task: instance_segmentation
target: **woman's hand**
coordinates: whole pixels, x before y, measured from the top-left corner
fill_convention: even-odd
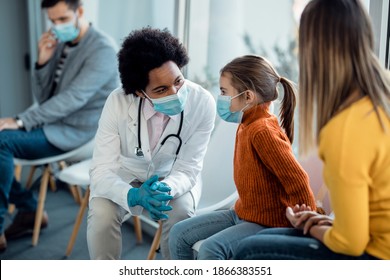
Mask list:
[[[328,216],[319,214],[316,212],[310,210],[310,207],[303,205],[297,205],[293,207],[295,208],[287,207],[286,212],[286,216],[290,222],[293,226],[295,228],[303,230],[303,233],[306,234],[309,232],[311,227],[315,225],[326,225],[330,226],[333,224],[333,220]]]
[[[310,232],[310,228],[313,226],[317,225],[321,225],[332,226],[333,224],[333,219],[326,215],[316,214],[318,215],[310,217],[306,222],[305,222],[303,230],[303,233],[306,234]]]
[[[317,213],[313,211],[303,210],[305,211],[300,211],[301,207],[297,206],[293,207],[295,208],[287,207],[286,212],[286,216],[294,228],[300,229],[303,230],[305,225],[305,222],[311,217],[317,215]]]

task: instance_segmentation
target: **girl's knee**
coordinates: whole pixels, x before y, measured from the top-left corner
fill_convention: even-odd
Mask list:
[[[187,233],[186,232],[188,231],[186,225],[185,221],[183,220],[184,221],[180,221],[172,225],[172,226],[169,233],[170,239],[175,240],[180,239],[180,240],[184,239]]]

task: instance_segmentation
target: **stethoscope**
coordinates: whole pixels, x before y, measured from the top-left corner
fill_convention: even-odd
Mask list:
[[[141,139],[141,114],[143,98],[140,98],[140,100],[138,110],[138,145],[135,149],[135,155],[140,158],[144,158],[144,154],[142,150]],[[179,143],[175,154],[175,159],[180,151],[182,144],[182,140],[180,136],[181,131],[183,123],[184,114],[182,110],[181,114],[181,117],[179,126],[178,130],[176,134],[170,134],[165,137],[162,141],[160,147],[160,149],[170,137],[174,137],[178,139]]]

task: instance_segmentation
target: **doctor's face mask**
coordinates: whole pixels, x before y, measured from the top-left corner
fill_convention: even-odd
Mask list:
[[[152,102],[155,111],[171,116],[176,115],[182,112],[183,111],[187,100],[188,90],[186,84],[184,83],[177,92],[178,93],[170,95],[160,98],[151,99],[143,90],[144,95]]]

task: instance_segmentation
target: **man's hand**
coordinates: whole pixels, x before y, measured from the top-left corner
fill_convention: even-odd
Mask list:
[[[44,33],[43,33],[39,41],[38,46],[38,62],[37,60],[38,65],[43,65],[47,63],[50,60],[54,53],[57,45],[58,43],[53,34],[49,31]]]
[[[19,128],[17,124],[15,119],[13,118],[0,118],[0,131],[7,129],[14,130],[20,129]]]

